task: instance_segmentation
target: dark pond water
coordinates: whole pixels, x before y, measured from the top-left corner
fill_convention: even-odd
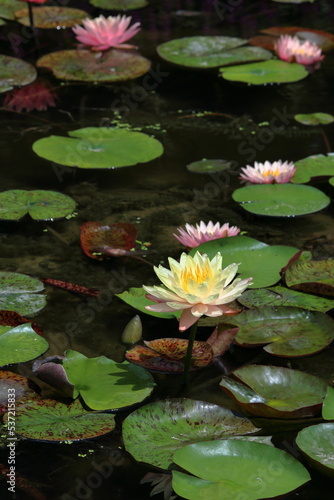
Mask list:
[[[319,213],[293,219],[269,219],[248,215],[231,200],[231,192],[240,184],[234,171],[228,176],[193,174],[186,169],[186,164],[204,158],[220,158],[236,161],[241,166],[254,161],[295,160],[327,151],[319,130],[297,125],[293,118],[295,113],[334,112],[333,75],[333,54],[328,53],[320,69],[300,83],[251,87],[230,83],[218,78],[216,70],[205,72],[174,67],[159,59],[155,50],[157,45],[173,38],[201,34],[252,37],[265,27],[293,25],[332,31],[334,19],[334,8],[330,0],[301,5],[286,5],[269,1],[152,1],[147,8],[133,12],[134,19],[141,21],[143,29],[136,39],[141,54],[150,59],[157,76],[157,86],[138,100],[138,87],[143,88],[142,79],[109,85],[64,84],[43,73],[57,90],[59,100],[56,108],[41,113],[21,114],[0,110],[1,189],[52,189],[72,196],[77,204],[77,216],[69,220],[38,224],[26,218],[18,223],[0,223],[1,270],[69,281],[104,291],[101,299],[86,299],[51,287],[47,289],[48,305],[34,320],[43,327],[50,346],[49,355],[62,353],[70,347],[90,357],[103,355],[121,362],[125,349],[120,340],[122,330],[136,312],[112,295],[130,287],[157,283],[151,267],[134,260],[120,258],[102,262],[95,261],[83,255],[79,243],[79,226],[89,220],[102,223],[131,222],[137,224],[140,240],[152,242],[150,259],[155,265],[171,256],[177,259],[182,248],[171,234],[182,224],[213,220],[238,225],[252,237],[271,244],[290,244],[312,252],[316,260],[333,256],[334,229],[332,205]],[[49,499],[140,500],[149,498],[150,486],[138,484],[150,468],[135,463],[122,447],[120,428],[124,414],[118,416],[117,431],[103,438],[71,445],[54,445],[24,441],[17,446],[17,473],[29,480],[30,487],[18,489],[17,499],[44,498]],[[63,135],[68,131],[83,127],[104,125],[115,118],[117,111],[125,121],[150,133],[150,126],[158,124],[153,133],[164,145],[164,155],[155,161],[113,171],[85,170],[65,168],[37,157],[30,148],[35,140],[52,134]],[[0,32],[2,52],[32,62],[38,55],[73,46],[73,36],[67,31],[39,30],[37,55],[33,41],[27,36],[17,46],[10,43],[12,33],[20,34],[21,27],[10,21]],[[245,354],[235,351],[230,360],[235,366],[258,355],[257,361],[296,368],[331,379],[334,375],[333,349],[329,348],[322,354],[289,362],[258,353]],[[287,498],[306,500],[333,498],[333,482],[312,470],[312,482]],[[178,335],[177,324],[142,315],[145,339]],[[199,382],[212,377],[217,381],[218,371],[195,379],[186,394],[196,398],[231,405],[213,384],[201,394],[196,388]],[[293,446],[294,433],[277,423],[274,430],[279,445],[300,456]],[[156,396],[161,399],[176,395],[179,379],[160,377],[162,388]],[[269,142],[263,139],[261,123],[276,117],[283,125]],[[80,0],[61,4],[83,8],[95,16],[102,11]],[[96,477],[96,464],[108,464],[107,472]],[[10,498],[4,481],[0,481],[1,498]],[[15,370],[28,376],[32,367],[29,363]],[[218,8],[223,3],[229,7],[223,20]],[[320,186],[330,197],[333,189],[321,182]],[[333,141],[333,125],[326,128],[329,141]],[[1,449],[0,462],[6,463],[6,449]],[[204,110],[212,113],[206,116],[195,116]]]

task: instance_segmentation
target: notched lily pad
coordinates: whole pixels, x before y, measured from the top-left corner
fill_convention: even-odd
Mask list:
[[[172,462],[172,458],[175,451],[192,442],[206,441],[214,439],[226,439],[236,436],[242,436],[247,439],[246,435],[260,431],[248,419],[235,416],[230,410],[211,403],[182,398],[178,398],[150,403],[136,410],[125,419],[123,425],[123,437],[126,449],[137,461],[145,462],[160,468],[167,469]]]
[[[123,81],[137,78],[148,72],[151,66],[150,61],[139,54],[134,52],[121,49],[111,49],[102,53],[98,53],[88,50],[65,50],[52,53],[42,56],[37,62],[37,67],[44,67],[50,69],[57,78],[66,80],[92,82],[110,82]]]
[[[40,6],[33,9],[34,25],[38,28],[59,29],[74,26],[81,23],[82,20],[90,17],[88,13],[82,10],[64,7]],[[30,26],[29,11],[25,7],[24,9],[20,9],[15,12],[15,17],[18,22],[26,26]]]
[[[285,272],[285,279],[287,286],[300,291],[329,296],[334,296],[334,259],[328,259],[320,261],[312,261],[304,259],[298,259],[291,262],[288,266]]]
[[[15,311],[24,316],[32,315],[40,311],[46,304],[46,296],[36,293],[44,290],[44,285],[40,280],[18,273],[0,272],[0,309]]]
[[[26,323],[13,328],[9,326],[0,326],[0,366],[2,366],[29,361],[41,355],[47,350],[49,345],[47,341],[33,330],[30,324]]]
[[[76,204],[72,198],[64,194],[52,191],[42,190],[28,191],[15,189],[0,193],[0,219],[5,220],[18,221],[28,213],[34,220],[51,220],[64,218],[71,214],[75,210]]]
[[[320,410],[326,393],[327,385],[323,379],[297,370],[272,366],[258,365],[248,365],[236,370],[232,374],[235,379],[225,376],[221,380],[220,385],[226,393],[236,401],[239,405],[250,413],[258,416],[288,419],[289,418],[302,418],[316,415]]]
[[[317,155],[313,155],[309,157],[299,160],[295,164],[297,170],[295,174],[291,180],[291,182],[296,183],[305,183],[309,182],[312,178],[326,176],[334,176],[334,154],[332,153],[326,155],[321,154]]]
[[[27,85],[31,83],[36,79],[37,75],[35,67],[28,63],[20,59],[0,54],[0,92],[6,92],[12,90],[16,86],[23,86]]]
[[[310,426],[303,429],[297,434],[296,442],[298,446],[306,456],[311,465],[327,475],[334,478],[334,423],[324,423],[321,424]]]
[[[241,82],[257,85],[262,85],[274,83],[286,83],[300,81],[308,76],[308,72],[305,67],[299,64],[286,62],[277,60],[270,60],[268,61],[234,66],[220,69],[220,74],[225,80]]]

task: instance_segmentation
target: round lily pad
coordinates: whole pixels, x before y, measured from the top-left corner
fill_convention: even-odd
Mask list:
[[[296,489],[311,479],[309,473],[301,463],[289,454],[279,449],[260,443],[229,439],[221,441],[209,441],[200,443],[190,444],[175,452],[173,459],[175,463],[190,474],[173,470],[173,489],[181,497],[190,500],[206,499],[255,500],[266,498],[278,497]]]
[[[225,80],[241,82],[257,85],[261,85],[273,83],[286,83],[300,81],[308,76],[308,72],[303,65],[276,60],[267,61],[241,65],[220,69],[220,74]]]
[[[36,79],[37,75],[35,67],[28,63],[23,60],[0,54],[0,92],[6,92],[13,89],[16,86],[23,86],[27,85],[31,83]]]
[[[0,3],[0,17],[5,19],[14,20],[15,18],[14,12],[22,8],[22,4],[23,5],[21,0],[1,0]]]
[[[33,9],[34,24],[36,28],[59,29],[74,26],[81,23],[82,20],[90,17],[88,13],[83,10],[65,7],[40,6]],[[16,10],[15,17],[18,22],[26,26],[30,26],[29,11],[27,8]]]
[[[75,401],[69,405],[49,399],[29,402],[20,406],[17,412],[15,424],[15,432],[20,435],[30,439],[42,441],[76,441],[97,437],[112,431],[115,426],[114,416],[109,413],[91,412],[84,409],[79,400]]]
[[[28,378],[18,374],[8,371],[0,370],[0,410],[5,410],[9,407],[10,408],[14,408],[14,407],[9,400],[9,398],[14,399],[10,397],[15,395],[15,401],[14,405],[22,404],[28,400],[37,399],[41,398],[29,387],[28,382]]]
[[[281,307],[264,306],[258,309],[245,311],[233,318],[229,319],[229,323],[239,326],[239,330],[235,340],[237,344],[246,347],[265,346],[264,350],[275,356],[286,357],[298,357],[307,356],[321,351],[329,345],[334,338],[334,320],[329,316],[323,313],[310,311],[298,308],[281,306]]]
[[[223,160],[219,159],[203,159],[198,161],[191,163],[187,165],[187,169],[192,172],[197,173],[212,173],[221,171],[229,169],[232,165],[232,161]]]
[[[296,370],[274,366],[256,365],[248,365],[236,370],[232,374],[237,380],[224,376],[219,384],[228,395],[232,397],[239,405],[250,413],[259,416],[288,419],[314,416],[320,411],[327,387],[326,382],[318,377]]]
[[[293,117],[297,122],[310,126],[314,126],[323,124],[324,125],[332,123],[334,120],[334,116],[330,114],[326,113],[319,112],[317,113],[301,114],[297,114]]]
[[[18,273],[0,272],[0,309],[15,311],[24,316],[29,316],[35,314],[45,307],[46,303],[46,299],[44,295],[36,293],[44,290],[44,285],[40,280]]]
[[[63,363],[69,382],[74,385],[74,392],[73,397],[75,398],[80,394],[88,407],[95,410],[120,409],[126,408],[142,401],[150,395],[155,385],[153,377],[147,370],[126,361],[122,363],[118,363],[103,356],[93,358],[89,358],[75,351],[70,350],[66,352],[66,356]]]
[[[169,319],[174,318],[179,318],[181,313],[178,311],[166,313],[155,312],[146,309],[146,306],[152,305],[152,301],[146,298],[146,293],[142,287],[131,287],[130,289],[119,294],[114,294],[126,303],[138,310],[146,314],[157,317]]]
[[[26,323],[13,328],[9,326],[0,326],[0,366],[29,361],[43,354],[48,348],[48,342],[34,331],[29,323]]]
[[[318,212],[330,204],[330,198],[321,191],[315,188],[310,186],[290,184],[258,184],[256,185],[251,185],[240,188],[234,191],[232,197],[236,201],[247,211],[259,215],[263,215],[275,217],[288,217],[313,213]]]
[[[333,273],[334,269],[334,259],[328,259],[320,261],[312,261],[299,258],[299,259],[292,261],[287,268],[285,272],[285,280],[287,285],[297,290],[304,291],[308,293],[315,293],[323,295],[334,296],[334,277]]]
[[[298,446],[307,457],[313,466],[334,479],[334,423],[324,423],[321,424],[310,426],[303,429],[297,434],[296,442]]]
[[[207,254],[212,259],[219,251],[223,256],[223,268],[233,263],[240,263],[238,270],[238,277],[242,279],[253,277],[253,284],[248,288],[257,288],[270,286],[278,282],[281,278],[280,271],[296,253],[298,249],[288,246],[279,245],[271,246],[252,238],[245,236],[236,236],[232,237],[216,239],[202,244],[190,251],[190,255],[194,255],[197,250]]]
[[[57,78],[66,80],[92,82],[112,82],[128,80],[137,78],[148,72],[151,66],[150,61],[139,54],[132,51],[128,51],[121,49],[111,49],[102,53],[98,53],[88,50],[66,50],[55,52],[42,56],[37,62],[37,67],[44,67],[50,69]]]
[[[169,41],[162,44],[157,47],[157,51],[160,57],[170,62],[187,67],[200,68],[214,68],[225,64],[226,60],[224,55],[226,51],[238,47],[247,43],[247,40],[239,38],[223,36],[197,36],[193,37],[186,37]]]
[[[334,153],[329,153],[331,154],[325,155],[321,154],[308,157],[297,161],[295,165],[297,168],[296,172],[291,180],[292,183],[306,183],[310,181],[313,177],[330,176],[334,176]]]
[[[106,10],[126,10],[137,9],[142,8],[148,5],[147,0],[90,0],[90,3],[96,7]]]
[[[52,136],[37,140],[33,145],[33,149],[36,154],[46,159],[63,165],[84,168],[115,168],[134,165],[150,161],[162,155],[163,151],[163,146],[159,141],[141,132],[135,132],[122,129],[102,127],[89,127],[69,132],[70,137]]]
[[[28,213],[34,220],[51,220],[64,218],[72,213],[75,209],[76,205],[74,200],[70,197],[58,192],[43,190],[28,191],[24,190],[11,190],[0,193],[0,219],[5,220],[19,220]]]
[[[259,430],[246,418],[241,418],[234,415],[230,410],[211,403],[182,398],[178,398],[150,403],[138,409],[129,415],[123,422],[123,438],[126,449],[137,461],[145,462],[155,466],[167,469],[172,462],[172,458],[175,451],[192,442],[205,441],[215,439],[227,439],[231,437],[255,433]]]

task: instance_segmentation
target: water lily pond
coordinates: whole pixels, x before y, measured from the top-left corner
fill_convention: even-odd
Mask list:
[[[77,500],[160,500],[258,500],[277,497],[304,500],[333,498],[334,456],[334,258],[333,198],[334,194],[334,99],[332,89],[334,73],[334,9],[331,0],[202,1],[198,0],[0,0],[0,105],[2,176],[0,199],[0,499]]]

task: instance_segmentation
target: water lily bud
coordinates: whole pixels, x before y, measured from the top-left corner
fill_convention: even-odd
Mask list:
[[[121,341],[126,344],[136,343],[140,341],[142,337],[142,324],[139,315],[135,315],[129,322],[124,329],[121,337]]]

